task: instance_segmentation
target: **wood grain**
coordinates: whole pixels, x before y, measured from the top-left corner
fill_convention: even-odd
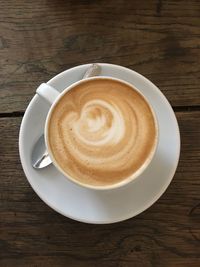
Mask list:
[[[92,225],[75,222],[56,213],[43,203],[33,191],[29,185],[21,168],[18,152],[18,135],[21,118],[0,118],[0,165],[0,267],[25,267],[29,266],[62,267],[70,266],[81,267],[92,266],[103,267],[155,267],[160,266],[164,267],[189,266],[196,267],[200,266],[200,167],[199,157],[200,153],[200,134],[199,111],[193,112],[181,112],[177,113],[182,139],[182,149],[179,167],[171,184],[160,200],[149,209],[136,217],[120,223],[108,225]]]
[[[28,1],[0,0],[0,7],[0,267],[115,267],[200,267],[200,261],[200,95],[200,1],[196,0],[151,0],[147,1],[137,0],[100,0],[42,0]],[[92,225],[80,223],[61,216],[44,204],[33,191],[26,179],[20,163],[18,151],[18,134],[22,116],[38,85],[54,76],[58,73],[71,67],[90,62],[105,62],[123,65],[139,72],[154,82],[168,98],[176,112],[180,127],[182,140],[182,148],[180,162],[173,181],[163,196],[148,210],[136,217],[120,223],[108,225]]]
[[[0,17],[0,113],[23,112],[34,93],[36,88],[41,82],[46,81],[58,73],[76,65],[91,62],[105,62],[123,65],[135,70],[144,75],[158,85],[174,106],[196,106],[200,104],[200,92],[199,88],[200,80],[200,2],[196,0],[166,1],[158,0],[140,1],[113,0],[107,1],[76,0],[72,1],[56,0],[49,1],[45,0],[27,1],[1,0]]]

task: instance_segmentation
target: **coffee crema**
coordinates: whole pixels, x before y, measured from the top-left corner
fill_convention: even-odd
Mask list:
[[[109,186],[120,182],[132,176],[140,167],[146,163],[155,146],[157,134],[155,120],[150,107],[142,95],[127,84],[118,81],[105,78],[99,78],[94,80],[88,80],[84,81],[65,93],[55,106],[51,114],[48,126],[48,141],[51,152],[56,162],[65,173],[78,182],[86,185],[97,186]]]

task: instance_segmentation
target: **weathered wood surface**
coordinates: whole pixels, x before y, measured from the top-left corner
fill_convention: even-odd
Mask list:
[[[153,81],[169,99],[173,106],[195,106],[200,104],[200,92],[199,88],[200,80],[200,2],[196,0],[186,1],[188,0],[173,1],[151,0],[147,1],[103,0],[99,1],[81,0],[66,1],[62,0],[53,1],[41,0],[32,1],[22,0],[18,1],[10,0],[0,0],[0,113],[20,112],[24,110],[32,97],[36,88],[41,82],[46,81],[58,73],[72,66],[92,62],[105,62],[118,64],[126,66],[139,72]]]
[[[200,261],[200,109],[200,2],[196,0],[186,1],[151,0],[147,1],[105,0],[74,0],[70,1],[60,0],[44,0],[28,1],[0,0],[0,267],[95,267],[200,267]],[[21,168],[18,151],[18,134],[23,113],[36,88],[41,82],[46,81],[58,73],[71,67],[90,62],[105,62],[123,65],[139,72],[154,82],[170,101],[176,113],[180,126],[182,141],[182,148],[180,162],[173,181],[163,196],[148,210],[136,217],[121,223],[106,225],[89,225],[73,221],[56,213],[42,202],[29,185]]]
[[[0,266],[5,267],[49,266],[56,267],[74,266],[121,267],[158,267],[190,266],[195,267],[200,266],[200,166],[199,158],[200,152],[200,125],[199,120],[200,112],[183,112],[177,113],[182,137],[182,151],[179,166],[173,181],[163,196],[148,210],[136,217],[120,223],[108,225],[90,225],[76,222],[58,214],[45,205],[33,191],[26,180],[19,161],[17,141],[21,118],[0,118],[0,160],[1,164],[0,173],[0,246]]]

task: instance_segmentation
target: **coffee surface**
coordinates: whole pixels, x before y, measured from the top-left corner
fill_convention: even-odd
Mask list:
[[[102,79],[90,80],[81,83],[65,94],[56,105],[53,110],[49,123],[48,130],[49,144],[54,158],[63,171],[74,179],[82,183],[97,186],[101,186],[112,185],[130,177],[146,162],[155,144],[156,136],[156,128],[154,118],[150,108],[146,101],[137,91],[132,89],[129,85],[113,80],[100,78]]]

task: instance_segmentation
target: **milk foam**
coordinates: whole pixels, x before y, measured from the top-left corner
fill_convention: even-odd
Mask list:
[[[118,143],[123,137],[125,128],[123,119],[122,115],[118,109],[105,101],[100,100],[96,99],[88,102],[83,107],[81,111],[80,117],[81,118],[74,122],[73,126],[75,135],[86,144],[96,146],[108,145],[114,143]],[[95,110],[98,110],[98,114],[92,118],[91,118],[90,114],[95,113]],[[92,133],[96,140],[91,140],[90,135]],[[107,120],[111,121],[110,125],[107,125]],[[105,109],[108,114],[104,114]],[[109,116],[109,118],[106,117]]]
[[[130,176],[143,164],[150,154],[155,143],[156,132],[154,119],[151,110],[143,97],[136,91],[127,85],[119,82],[107,79],[98,79],[84,82],[65,94],[54,109],[50,120],[49,129],[49,141],[54,157],[64,171],[78,181],[92,185],[106,185],[119,182]]]

